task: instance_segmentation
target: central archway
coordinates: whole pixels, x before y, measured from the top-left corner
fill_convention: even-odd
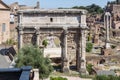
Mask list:
[[[54,58],[61,57],[61,53],[62,53],[60,44],[61,42],[59,38],[55,36],[47,36],[43,39],[42,44],[43,45],[45,46],[44,51],[44,56],[49,56],[50,58]]]

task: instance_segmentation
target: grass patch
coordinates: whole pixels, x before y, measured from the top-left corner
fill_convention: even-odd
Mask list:
[[[50,77],[51,76],[70,76],[79,77],[80,75],[78,72],[74,72],[70,71],[70,73],[68,73],[56,72],[51,73]]]
[[[91,78],[91,79],[95,77],[95,75],[80,75],[80,78]]]

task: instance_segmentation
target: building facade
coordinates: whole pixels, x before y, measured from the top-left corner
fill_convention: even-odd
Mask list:
[[[17,15],[18,10],[23,10],[30,9],[34,9],[39,8],[39,2],[36,2],[38,3],[34,6],[21,5],[17,2],[15,2],[9,5],[10,7],[10,35],[11,39],[14,39],[12,40],[17,41],[17,37],[18,39],[17,35],[18,37],[16,28],[18,24],[18,13]]]
[[[4,43],[5,42],[9,39],[10,31],[9,25],[10,23],[10,9],[4,2],[0,0],[0,44]]]

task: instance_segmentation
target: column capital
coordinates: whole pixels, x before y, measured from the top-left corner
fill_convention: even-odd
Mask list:
[[[81,15],[85,15],[89,12],[86,10],[82,11],[81,10]]]
[[[19,27],[21,26],[17,27],[18,32],[19,31],[23,31],[24,27]]]
[[[23,35],[24,31],[23,33],[23,27],[18,27],[19,34],[22,35]]]
[[[39,28],[40,29],[39,27],[35,27],[34,26],[35,30],[36,35],[38,35],[40,34],[39,30],[40,32]]]
[[[64,33],[66,36],[68,33],[68,28],[67,27],[63,27]]]
[[[38,35],[40,34],[39,30],[36,30],[35,34],[36,32],[36,35]]]
[[[63,29],[64,30],[68,30],[68,27],[64,26]]]
[[[22,34],[23,36],[24,32],[22,30],[19,32],[21,36]]]

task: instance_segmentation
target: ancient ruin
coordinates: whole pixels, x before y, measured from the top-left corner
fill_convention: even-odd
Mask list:
[[[86,73],[86,57],[85,59],[86,53],[85,49],[86,47],[86,33],[87,29],[86,22],[86,15],[87,11],[86,10],[70,9],[30,9],[26,10],[22,10],[18,11],[19,19],[18,18],[19,23],[18,28],[17,26],[19,39],[18,40],[19,44],[19,48],[21,48],[25,45],[31,43],[35,45],[38,45],[39,47],[44,46],[44,54],[49,54],[50,58],[61,57],[62,61],[61,60],[62,67],[62,71],[65,72],[69,72],[69,64],[72,60],[76,60],[76,66],[78,71],[82,73]],[[46,41],[47,41],[47,45],[46,46],[42,44]]]

